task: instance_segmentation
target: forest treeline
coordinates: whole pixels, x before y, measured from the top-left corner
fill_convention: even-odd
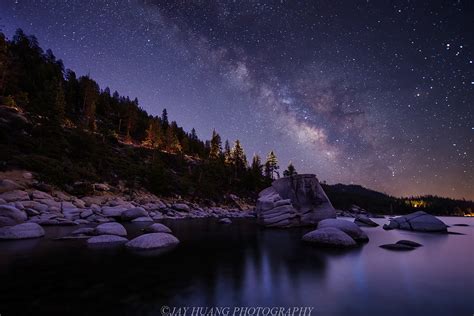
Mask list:
[[[20,28],[10,41],[0,32],[0,104],[19,110],[27,116],[31,124],[25,133],[18,133],[10,128],[2,130],[1,135],[3,168],[12,167],[28,168],[39,173],[43,180],[61,186],[70,186],[79,182],[107,181],[113,183],[123,179],[130,188],[144,186],[152,192],[160,194],[181,194],[215,198],[227,193],[251,195],[270,184],[272,179],[279,176],[277,159],[274,152],[270,152],[264,162],[257,154],[248,162],[243,146],[239,140],[223,142],[220,135],[214,130],[209,141],[200,140],[194,128],[188,133],[174,121],[169,121],[167,109],[163,109],[160,116],[152,116],[140,107],[138,99],[132,99],[106,87],[102,89],[90,76],[77,76],[75,72],[65,68],[62,61],[56,58],[51,50],[43,51],[35,37],[25,34]]]

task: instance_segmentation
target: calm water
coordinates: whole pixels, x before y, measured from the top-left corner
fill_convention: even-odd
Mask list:
[[[214,220],[194,220],[166,221],[181,241],[180,247],[159,257],[142,257],[130,254],[123,249],[107,250],[88,249],[84,241],[58,241],[43,239],[0,243],[0,312],[1,316],[44,313],[65,315],[70,314],[161,315],[160,306],[309,306],[315,308],[313,315],[474,315],[474,219],[462,218],[440,218],[448,224],[467,223],[470,227],[450,227],[451,231],[461,232],[466,235],[443,235],[384,230],[380,228],[364,228],[371,241],[362,247],[348,251],[335,251],[318,249],[300,242],[300,237],[310,229],[273,230],[260,228],[250,220],[235,220],[231,226],[220,225]],[[395,252],[379,248],[380,244],[395,242],[400,239],[410,239],[421,243],[425,246],[409,252]],[[47,237],[63,236],[70,231],[70,227],[48,229]],[[136,235],[141,225],[126,226],[132,236]]]

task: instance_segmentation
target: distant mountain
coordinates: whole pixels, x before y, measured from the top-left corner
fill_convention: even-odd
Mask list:
[[[429,196],[423,196],[399,198],[392,196],[366,188],[360,185],[352,185],[338,184],[330,185],[323,183],[322,186],[336,209],[349,210],[354,204],[372,213],[389,214],[407,214],[418,210],[422,210],[432,214],[441,215],[455,215],[460,216],[472,214],[474,211],[474,201],[458,200],[428,195]]]

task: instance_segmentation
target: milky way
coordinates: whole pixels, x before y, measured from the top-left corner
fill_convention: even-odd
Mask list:
[[[396,195],[433,194],[474,199],[474,165],[473,160],[474,110],[474,7],[470,1],[321,1],[133,1],[12,1],[0,0],[0,26],[9,38],[19,26],[27,33],[36,35],[43,47],[52,49],[65,65],[80,74],[89,74],[103,86],[138,99],[143,108],[156,116],[166,107],[171,117],[188,130],[195,127],[200,137],[208,139],[214,127],[227,140],[241,139],[248,156],[256,153],[265,156],[268,151],[274,149],[283,168],[291,161],[299,172],[311,172],[329,183],[355,183]]]

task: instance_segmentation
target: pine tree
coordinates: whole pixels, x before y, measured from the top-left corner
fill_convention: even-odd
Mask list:
[[[167,110],[165,107],[162,112],[161,120],[162,124],[163,131],[166,132],[169,126],[169,123]]]
[[[65,116],[66,100],[64,90],[61,82],[60,80],[56,87],[54,105],[51,117],[51,119],[55,125],[60,125],[63,123]]]
[[[287,177],[293,176],[297,174],[296,170],[292,163],[290,162],[287,168],[288,169],[283,172],[283,174],[286,178]]]
[[[242,170],[246,168],[247,166],[247,159],[245,155],[244,151],[239,140],[235,140],[234,146],[231,151],[231,157],[232,163],[236,170]]]
[[[278,162],[277,158],[273,151],[272,151],[268,154],[267,159],[265,165],[265,176],[268,178],[272,179],[272,180],[276,178],[274,176],[276,172],[277,177],[279,177],[278,168],[279,170]]]
[[[262,171],[263,165],[262,167],[261,159],[259,155],[255,154],[252,159],[251,169],[253,174],[256,176],[260,177],[262,175]]]
[[[228,140],[225,141],[224,152],[224,163],[227,165],[231,165],[232,163],[232,157],[231,148]]]
[[[213,131],[210,143],[210,151],[209,155],[210,159],[217,159],[221,156],[222,148],[221,138],[219,134],[214,130]]]

